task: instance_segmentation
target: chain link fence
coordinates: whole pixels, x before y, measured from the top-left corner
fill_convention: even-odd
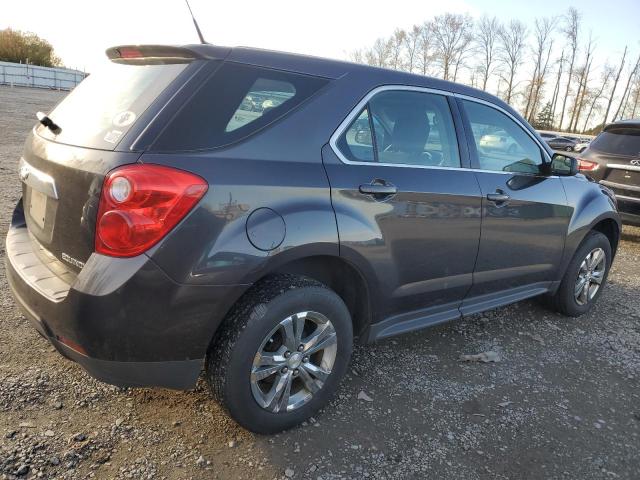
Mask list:
[[[0,85],[20,86],[61,90],[71,90],[86,77],[86,73],[81,71],[63,68],[53,68],[36,66],[25,64],[20,64],[0,61]]]

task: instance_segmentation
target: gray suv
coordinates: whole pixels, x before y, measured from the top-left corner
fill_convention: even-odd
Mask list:
[[[36,329],[62,353],[99,379],[117,385],[192,388],[203,369],[214,396],[242,426],[257,432],[275,432],[298,424],[328,403],[347,368],[354,340],[368,343],[544,294],[556,309],[573,317],[587,312],[601,293],[618,245],[620,222],[612,192],[578,173],[576,160],[555,154],[514,110],[495,97],[468,87],[431,78],[330,60],[260,50],[199,45],[179,47],[157,46],[112,47],[105,70],[94,72],[35,126],[27,138],[19,169],[23,190],[6,239],[7,277],[16,300]],[[500,134],[512,148],[488,148],[484,139]]]

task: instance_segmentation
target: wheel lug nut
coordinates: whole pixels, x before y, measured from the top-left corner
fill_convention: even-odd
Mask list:
[[[304,346],[302,343],[300,346],[299,344],[298,351],[300,352],[304,350]]]
[[[287,358],[289,358],[291,356],[291,352],[287,351],[284,353],[284,357]]]
[[[309,357],[306,356],[302,359],[303,363],[307,363],[309,361]]]
[[[285,374],[286,373],[288,372],[288,368],[287,367],[283,367],[281,371],[281,373]]]

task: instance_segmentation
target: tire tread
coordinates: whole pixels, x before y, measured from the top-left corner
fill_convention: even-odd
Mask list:
[[[250,288],[228,314],[220,327],[208,350],[206,365],[206,378],[213,398],[229,412],[225,398],[225,388],[226,372],[233,349],[238,339],[250,320],[262,317],[266,310],[266,305],[274,299],[284,293],[291,290],[309,287],[318,287],[328,289],[324,284],[310,278],[291,274],[280,274],[267,277]]]

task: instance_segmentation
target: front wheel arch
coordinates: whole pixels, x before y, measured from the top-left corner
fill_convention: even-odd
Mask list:
[[[613,251],[606,235],[596,230],[590,230],[574,253],[556,291],[549,295],[550,305],[553,309],[567,316],[576,317],[580,316],[588,312],[596,301],[606,283],[611,264],[613,257]],[[604,273],[600,282],[594,282],[602,285],[596,289],[593,299],[589,298],[586,302],[582,304],[578,303],[576,278],[580,279],[581,264],[584,265],[584,258],[591,250],[595,250],[598,247],[605,255],[606,260]],[[590,272],[586,278],[588,283],[591,276]]]
[[[601,233],[605,235],[609,240],[611,246],[612,254],[612,261],[615,257],[620,237],[620,230],[618,224],[612,218],[607,218],[600,221],[591,227],[591,231],[596,231]]]

